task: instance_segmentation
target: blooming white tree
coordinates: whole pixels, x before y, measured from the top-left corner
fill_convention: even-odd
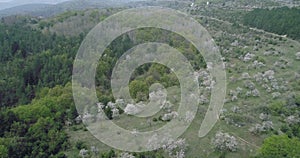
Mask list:
[[[193,121],[194,117],[194,112],[191,111],[187,111],[184,119],[187,123],[191,123]]]
[[[97,103],[98,111],[98,112],[102,111],[102,109],[106,106],[102,103]]]
[[[259,83],[262,83],[263,79],[263,74],[259,72],[260,73],[255,74],[254,77],[255,81]]]
[[[199,102],[201,105],[209,103],[209,102],[208,98],[204,95],[201,95],[199,98]]]
[[[185,152],[187,145],[185,139],[179,138],[181,139],[176,140],[176,141],[172,139],[169,139],[166,144],[163,145],[163,149],[168,152],[170,158],[184,158],[185,156]]]
[[[129,115],[133,115],[137,114],[140,110],[133,104],[128,104],[124,110],[124,113]]]
[[[115,104],[116,104],[117,107],[121,107],[122,109],[125,108],[126,104],[124,100],[122,99],[117,99]]]
[[[75,118],[75,123],[78,124],[82,122],[82,117],[83,116],[79,115]]]
[[[215,136],[215,137],[212,142],[215,148],[216,149],[222,151],[230,151],[232,152],[237,151],[238,142],[237,141],[235,137],[230,135],[227,133],[218,132]]]
[[[248,80],[244,82],[244,86],[249,89],[254,90],[255,88],[255,84],[251,81]]]
[[[259,117],[262,121],[266,121],[270,119],[268,118],[270,118],[268,114],[262,113],[259,115]]]
[[[243,61],[245,62],[248,62],[254,58],[256,56],[254,54],[248,53],[243,57]]]
[[[297,52],[296,55],[296,59],[299,60],[300,60],[300,52]]]
[[[84,158],[88,156],[88,150],[84,149],[81,149],[79,152],[79,156],[82,156],[80,157]]]
[[[114,119],[119,117],[120,113],[118,108],[114,108],[113,110],[112,108],[112,116]]]
[[[269,80],[275,79],[274,78],[275,72],[273,70],[269,70],[265,72],[264,71],[263,77],[268,79]]]
[[[231,108],[232,112],[237,113],[241,110],[240,109],[238,106],[234,106]]]
[[[232,96],[231,100],[232,102],[238,100],[238,97],[234,95],[235,96]]]
[[[252,67],[256,69],[261,69],[259,68],[265,67],[265,64],[256,60],[255,60],[252,65]]]
[[[167,152],[170,158],[184,158],[185,156],[185,152],[187,145],[185,139],[180,138],[180,139],[175,140],[168,134],[166,132],[164,136],[159,136],[156,134],[151,137],[148,141],[147,145],[149,149],[156,149],[161,147],[163,150]]]
[[[99,153],[99,149],[97,147],[93,146],[91,146],[91,152],[92,152],[97,155]]]
[[[275,92],[273,93],[272,94],[272,98],[275,99],[281,96],[281,93],[279,92]]]
[[[254,126],[249,129],[249,131],[253,134],[258,134],[266,132],[272,129],[273,129],[273,125],[272,121],[265,121],[261,124],[255,124]]]
[[[169,121],[173,119],[178,117],[178,113],[176,111],[172,111],[174,112],[168,113],[163,115],[162,120],[165,121]]]
[[[116,104],[112,102],[108,102],[107,107],[111,108],[112,109],[117,107],[115,106]]]
[[[93,115],[87,112],[85,113],[84,113],[82,117],[82,121],[89,122],[93,121],[94,118]]]
[[[160,107],[160,109],[166,110],[170,110],[174,105],[169,101],[165,101]]]
[[[134,158],[136,157],[131,154],[126,152],[123,153],[121,153],[119,157],[120,158]]]
[[[249,75],[250,74],[246,72],[242,74],[242,79],[250,79],[252,77]]]
[[[237,87],[236,90],[237,95],[241,95],[243,91],[243,89],[239,87]]]
[[[260,95],[260,93],[258,89],[255,89],[251,92],[253,97],[259,97]]]
[[[290,125],[291,125],[295,124],[300,123],[300,118],[293,115],[292,115],[288,117],[284,120]]]

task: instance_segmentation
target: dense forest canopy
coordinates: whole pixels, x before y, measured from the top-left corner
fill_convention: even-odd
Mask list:
[[[0,67],[1,78],[0,83],[1,110],[0,117],[1,124],[0,137],[1,135],[0,143],[1,157],[46,157],[46,155],[52,155],[58,157],[64,157],[63,151],[67,150],[70,146],[67,136],[63,128],[66,121],[73,122],[78,115],[73,102],[70,83],[72,72],[73,61],[85,34],[84,33],[67,37],[61,34],[51,33],[47,31],[51,25],[44,27],[40,27],[45,21],[32,21],[24,17],[13,19],[13,23],[2,22],[0,25],[1,44],[0,51],[1,60]],[[110,80],[113,67],[120,56],[129,49],[139,44],[147,42],[156,41],[169,44],[173,46],[183,53],[191,62],[192,66],[196,69],[205,68],[206,66],[202,57],[197,50],[179,35],[163,30],[152,28],[143,28],[123,35],[114,40],[106,50],[104,56],[99,62],[96,79],[96,84],[98,89],[99,101],[106,104],[113,100],[110,87]],[[170,71],[167,67],[159,64],[145,64],[137,69],[132,76],[130,83],[130,91],[133,97],[138,101],[142,100],[147,101],[149,92],[148,89],[153,84],[159,82],[167,88],[179,84],[175,74]],[[112,119],[112,109],[106,108],[105,112],[110,119]],[[154,155],[159,156],[159,153],[149,153],[135,154],[140,156],[147,155]],[[111,157],[111,153],[103,153],[104,157]],[[77,16],[77,12],[72,12],[71,16]],[[57,16],[62,17],[70,12]],[[13,140],[16,143],[6,143]],[[65,18],[58,21],[63,23]]]
[[[244,16],[244,24],[271,32],[276,33],[282,35],[286,35],[294,39],[300,39],[300,28],[299,30],[300,22],[300,8],[295,8],[281,7],[283,8],[265,9],[255,9]]]
[[[31,99],[33,99],[35,95],[35,91],[43,87],[53,87],[56,85],[63,85],[70,81],[72,67],[72,63],[83,36],[79,36],[71,38],[67,38],[63,36],[58,36],[55,34],[44,34],[39,30],[25,25],[25,22],[11,25],[0,24],[0,34],[1,38],[0,53],[1,58],[0,69],[1,76],[0,81],[1,89],[0,93],[1,101],[1,106],[12,106],[18,104],[22,104],[29,103]]]

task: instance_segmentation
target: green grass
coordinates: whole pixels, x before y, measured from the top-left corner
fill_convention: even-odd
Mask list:
[[[270,133],[259,135],[253,135],[249,132],[249,128],[256,123],[261,123],[257,109],[268,106],[268,104],[274,101],[271,94],[267,92],[257,83],[253,81],[261,93],[261,97],[251,97],[247,98],[239,97],[238,101],[226,103],[223,107],[229,111],[225,116],[232,116],[231,108],[234,106],[238,106],[242,112],[233,115],[239,118],[249,118],[252,122],[250,123],[244,119],[245,126],[239,127],[227,124],[225,120],[219,120],[212,130],[211,130],[205,138],[198,138],[198,132],[206,111],[208,105],[201,105],[198,110],[196,117],[189,128],[182,136],[182,138],[186,138],[188,146],[186,153],[186,157],[191,158],[197,158],[201,157],[208,158],[219,157],[221,153],[214,150],[213,146],[211,144],[212,139],[218,131],[226,132],[236,137],[239,143],[237,152],[227,153],[226,156],[232,158],[249,157],[255,155],[258,149],[261,145],[264,139],[272,133]],[[238,87],[240,87],[247,91],[243,84],[244,80],[238,80],[235,82],[230,82],[230,77],[239,78],[243,72],[247,72],[252,76],[258,72],[263,72],[267,70],[274,69],[276,73],[275,78],[283,78],[283,79],[290,82],[289,85],[290,91],[282,92],[282,97],[277,100],[285,99],[287,95],[294,91],[292,85],[294,74],[295,72],[299,72],[300,61],[295,61],[295,53],[300,51],[300,43],[296,41],[288,39],[284,40],[275,39],[267,34],[249,30],[241,35],[246,40],[248,48],[240,48],[244,51],[254,53],[265,60],[266,67],[259,69],[247,69],[247,66],[251,63],[245,63],[233,57],[224,55],[229,61],[229,64],[236,64],[235,68],[231,68],[231,73],[227,72],[227,98],[229,98],[229,91]],[[122,115],[115,123],[127,129],[136,129],[140,131],[147,131],[159,128],[165,124],[161,121],[153,122],[151,126],[147,123],[145,119],[137,119],[131,116]],[[72,131],[71,129],[66,129],[66,130],[70,137],[70,141],[73,146],[77,141],[82,140],[89,146],[94,145],[99,147],[100,151],[110,151],[109,147],[101,143],[87,131],[80,130],[76,131]],[[273,48],[286,54],[282,56],[292,62],[291,66],[285,69],[274,68],[273,65],[281,57],[269,56],[264,56],[263,53],[270,48]],[[223,24],[216,29],[216,26],[221,24],[209,19],[208,23],[210,24],[207,28],[214,37],[222,36],[217,29],[220,29],[224,32],[234,32],[231,25]],[[253,51],[253,46],[248,43],[254,43],[256,35],[260,37],[262,42],[257,43],[261,45],[261,47],[258,51]],[[277,131],[282,124],[275,115],[270,118],[274,124],[275,131]],[[77,156],[79,151],[73,147],[70,151],[67,152],[68,156]],[[179,89],[173,88],[169,90],[170,95],[179,93]],[[275,40],[278,45],[273,45],[262,41],[267,41],[271,39]],[[161,112],[151,118],[159,118],[157,117],[162,114]],[[240,73],[235,69],[240,67]],[[231,48],[228,45],[226,47]]]

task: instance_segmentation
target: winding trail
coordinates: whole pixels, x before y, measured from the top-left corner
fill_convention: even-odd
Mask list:
[[[231,134],[237,138],[241,141],[254,147],[258,149],[260,148],[260,147],[242,138],[233,133],[229,133]]]

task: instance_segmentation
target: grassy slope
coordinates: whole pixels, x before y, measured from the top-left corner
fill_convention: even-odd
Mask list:
[[[245,63],[236,58],[226,54],[227,59],[229,64],[235,64],[235,68],[231,68],[231,74],[227,69],[228,83],[228,91],[239,86],[245,89],[243,86],[243,80],[239,80],[236,82],[230,82],[230,77],[239,78],[243,72],[248,72],[251,76],[258,72],[263,72],[270,69],[275,69],[276,74],[276,78],[283,78],[288,81],[293,82],[293,77],[295,72],[299,71],[299,61],[294,60],[295,56],[295,53],[300,51],[300,46],[299,42],[288,39],[278,40],[280,39],[265,33],[256,32],[246,28],[235,29],[231,24],[224,23],[210,19],[209,18],[205,24],[202,20],[201,22],[208,30],[214,38],[219,38],[222,40],[217,44],[224,45],[220,48],[224,50],[228,49],[231,50],[232,46],[223,43],[225,38],[240,41],[240,49],[245,52],[249,52],[254,53],[258,56],[262,57],[266,62],[266,68],[256,70],[252,69],[248,70],[247,67],[250,63]],[[263,106],[267,106],[269,102],[273,101],[272,96],[256,84],[261,93],[261,97],[257,98],[249,98],[245,99],[241,98],[235,102],[230,102],[225,104],[224,108],[230,112],[231,107],[237,106],[243,111],[236,114],[242,118],[248,118],[252,120],[252,123],[246,122],[245,127],[237,127],[233,125],[229,125],[224,121],[219,121],[212,131],[210,132],[208,136],[202,139],[198,138],[198,131],[204,114],[205,108],[202,107],[192,125],[189,129],[182,137],[186,138],[189,145],[187,152],[187,157],[217,157],[220,153],[215,152],[211,145],[211,140],[217,131],[227,132],[237,137],[239,141],[239,150],[235,153],[229,153],[227,157],[249,157],[249,155],[254,155],[257,149],[262,143],[263,139],[268,135],[253,136],[248,130],[253,123],[258,123],[262,122],[258,118],[259,114],[255,110]],[[96,140],[89,132],[81,130],[76,131],[72,131],[72,129],[66,129],[70,136],[70,142],[74,145],[77,140],[84,140],[88,146],[94,145],[98,146],[100,150],[108,150],[109,148]],[[285,53],[282,57],[290,61],[291,65],[286,69],[273,68],[273,64],[281,57],[271,56],[264,56],[263,53],[271,48]],[[121,124],[128,122],[133,126],[147,130],[147,127],[142,127],[139,120],[132,124],[133,118],[121,116],[121,120],[116,121]],[[260,37],[261,39],[259,43],[260,47],[258,51],[253,51],[253,44],[256,36]],[[271,117],[276,130],[279,128],[280,123],[276,117]],[[77,155],[78,151],[76,148],[68,152],[68,155],[72,157]],[[271,40],[276,41],[278,45],[269,44],[267,43]],[[284,98],[292,91],[282,92]],[[234,54],[233,50],[228,52],[230,53]],[[235,69],[237,68],[242,68],[239,70]],[[223,36],[222,33],[226,33]],[[290,83],[289,86],[292,88]]]

